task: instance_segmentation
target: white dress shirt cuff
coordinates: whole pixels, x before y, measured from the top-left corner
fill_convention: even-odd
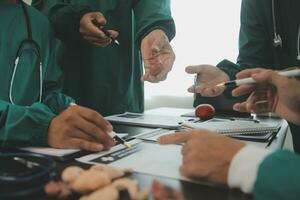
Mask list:
[[[272,151],[271,151],[250,145],[248,145],[244,147],[236,154],[231,162],[229,169],[228,175],[228,179],[227,181],[230,188],[237,188],[241,189],[244,193],[251,193],[253,190],[254,185],[256,180],[259,167],[261,163],[268,155],[272,153]]]

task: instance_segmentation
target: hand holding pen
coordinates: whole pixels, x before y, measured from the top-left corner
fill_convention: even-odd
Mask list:
[[[299,124],[300,122],[300,108],[299,104],[300,100],[300,82],[294,78],[288,78],[292,76],[296,76],[300,74],[300,70],[286,71],[283,75],[282,72],[276,72],[271,70],[261,69],[248,69],[250,70],[245,70],[237,74],[237,78],[240,79],[247,78],[251,77],[255,82],[255,84],[243,84],[239,86],[232,91],[232,95],[236,97],[241,96],[247,94],[251,94],[245,102],[235,104],[233,108],[237,111],[244,112],[251,112],[255,113],[268,112],[273,112],[277,114],[281,117],[286,119],[294,123]]]
[[[119,34],[117,31],[104,29],[106,24],[108,23],[102,13],[98,12],[92,12],[84,15],[80,21],[80,27],[79,31],[82,37],[87,41],[92,44],[97,46],[104,47],[110,44],[112,41],[117,44],[120,43],[114,38],[117,38]]]
[[[95,117],[97,117],[96,115],[98,115],[98,119],[101,121],[102,121],[102,125],[99,126],[99,123],[95,125],[103,128],[103,123],[105,128],[101,130],[104,130],[104,134],[106,133],[110,138],[116,142],[117,142],[123,145],[127,148],[130,148],[131,146],[130,144],[118,136],[113,130],[113,128],[111,124],[104,118],[101,115],[94,112]],[[73,107],[78,105],[75,103],[70,103],[70,107]],[[100,115],[101,118],[99,118]],[[96,119],[93,120],[96,121]],[[111,141],[110,144],[112,144]],[[95,128],[94,130],[96,130]]]

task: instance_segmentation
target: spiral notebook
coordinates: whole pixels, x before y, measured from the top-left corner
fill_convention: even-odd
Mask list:
[[[212,130],[227,136],[244,135],[257,135],[255,136],[264,135],[276,132],[280,129],[282,122],[281,120],[273,122],[265,122],[245,121],[241,120],[229,121],[209,121],[211,120],[204,122],[185,122],[184,121],[183,126],[195,129],[205,129]]]

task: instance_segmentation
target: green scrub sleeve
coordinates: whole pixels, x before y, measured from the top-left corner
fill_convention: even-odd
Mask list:
[[[55,115],[47,106],[41,103],[36,103],[30,106],[21,106],[13,105],[7,102],[0,100],[0,141],[1,147],[11,147],[34,146],[47,146],[47,133],[48,127],[52,119]]]
[[[298,200],[300,196],[300,175],[299,171],[300,165],[300,156],[293,153],[289,151],[282,151],[282,150],[274,153],[265,158],[265,160],[261,163],[259,168],[256,182],[254,188],[254,200],[268,200],[270,199],[275,200],[285,199],[292,200]]]
[[[59,114],[64,110],[73,102],[75,103],[75,100],[70,97],[65,95],[61,93],[63,85],[63,79],[62,72],[58,66],[57,65],[57,56],[59,45],[58,41],[52,36],[50,36],[50,40],[49,45],[50,43],[49,53],[45,53],[44,57],[46,58],[45,61],[46,66],[45,67],[46,70],[44,74],[43,91],[43,103],[47,105],[55,115]]]
[[[134,11],[135,20],[136,24],[136,37],[138,41],[138,44],[140,44],[142,39],[152,31],[158,29],[159,29],[163,30],[169,39],[170,41],[174,38],[176,33],[175,24],[173,19],[171,15],[170,2],[170,0],[162,0],[158,1],[148,0],[140,0],[135,4],[133,9]]]
[[[93,11],[89,6],[81,4],[70,4],[69,1],[63,0],[33,0],[33,6],[34,6],[48,16],[49,18],[55,33],[55,36],[67,44],[72,46],[76,45],[79,41],[83,41],[79,31],[81,17],[82,18],[85,14]]]
[[[226,59],[224,59],[224,60],[217,64],[217,67],[223,71],[229,76],[230,80],[234,80],[236,79],[236,75],[239,71],[243,70],[242,67]],[[244,69],[246,69],[245,67]]]
[[[236,78],[236,74],[240,71],[247,68],[245,68],[240,66],[226,59],[222,61],[216,66],[223,71],[229,76],[230,80],[235,80]],[[237,98],[232,96],[232,89],[233,88],[227,87],[224,92],[225,97],[229,99],[234,99],[239,102],[242,102],[246,100],[247,95]]]

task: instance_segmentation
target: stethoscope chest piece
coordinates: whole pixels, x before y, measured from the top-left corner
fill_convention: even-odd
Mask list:
[[[282,40],[280,35],[278,34],[276,34],[274,40],[273,39],[274,44],[273,42],[274,46],[275,47],[282,47]]]

